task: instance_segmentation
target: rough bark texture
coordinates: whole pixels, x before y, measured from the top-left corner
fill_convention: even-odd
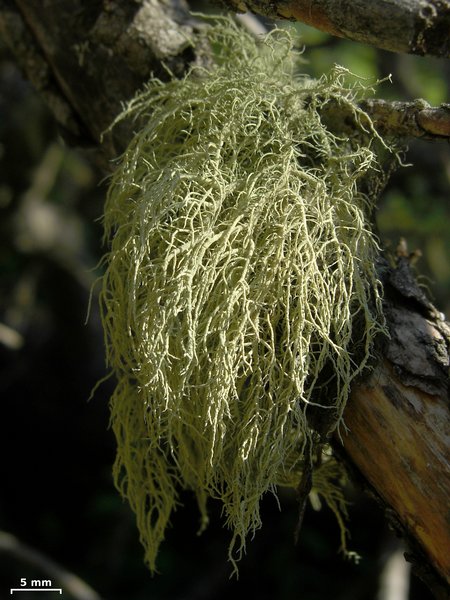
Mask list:
[[[69,143],[98,150],[102,134],[120,111],[121,103],[132,97],[152,73],[159,77],[167,76],[163,63],[173,72],[181,75],[192,57],[190,39],[193,29],[187,7],[182,0],[163,0],[159,2],[122,2],[94,0],[87,3],[82,0],[0,0],[0,34],[11,49],[23,72],[48,103]],[[101,148],[103,161],[117,156],[131,134],[125,125],[104,138]]]
[[[450,516],[448,499],[450,495],[449,374],[450,329],[441,316],[426,299],[414,281],[409,266],[409,257],[401,255],[396,269],[387,269],[385,283],[387,317],[391,334],[369,378],[355,387],[345,416],[351,435],[344,435],[344,445],[337,441],[346,458],[381,501],[391,519],[408,539],[413,549],[413,556],[424,576],[429,580],[437,597],[448,598],[450,587]],[[152,72],[165,76],[160,63],[165,62],[173,72],[181,74],[195,58],[189,39],[196,27],[181,0],[144,0],[140,2],[64,0],[0,0],[0,31],[24,72],[46,99],[67,136],[76,144],[91,147],[107,167],[128,141],[131,133],[129,126],[118,129],[100,145],[101,134],[117,114],[122,103],[131,97]],[[397,2],[393,0],[382,3],[386,7],[403,4],[429,6],[439,11],[448,6],[448,2]],[[322,5],[341,7],[343,19],[354,3],[342,2],[307,2],[312,10]],[[420,114],[429,109],[420,105]],[[372,3],[360,2],[367,9]]]
[[[448,57],[450,52],[450,39],[448,34],[450,25],[450,0],[259,0],[221,0],[224,5],[233,10],[243,12],[249,11],[275,19],[286,19],[300,21],[333,35],[368,44],[391,51],[444,57]]]
[[[429,106],[424,100],[418,100],[411,102],[402,102],[371,99],[361,103],[361,108],[370,113],[377,129],[382,135],[387,134],[399,137],[415,137],[427,140],[444,139],[450,140],[450,104],[444,104],[437,108]]]
[[[368,99],[360,102],[360,107],[370,115],[377,130],[384,136],[392,136],[398,139],[417,138],[430,141],[445,140],[450,140],[450,104],[443,104],[438,107],[431,107],[426,101],[418,99],[411,102],[389,101],[378,99]],[[323,113],[323,118],[327,119],[327,123],[336,129],[350,134],[355,126],[354,117],[349,112],[345,113],[342,106],[335,103],[329,102]]]
[[[351,432],[342,439],[346,454],[390,512],[402,533],[411,542],[414,549],[410,557],[411,562],[422,567],[421,576],[427,580],[426,564],[432,564],[446,582],[450,584],[450,507],[449,503],[450,479],[450,430],[449,373],[450,327],[443,317],[428,301],[414,279],[408,257],[399,255],[396,268],[388,271],[385,281],[385,312],[389,323],[390,339],[384,344],[378,361],[369,378],[355,387],[345,413],[345,422]],[[433,590],[437,598],[448,598],[449,590],[446,584],[435,581]]]

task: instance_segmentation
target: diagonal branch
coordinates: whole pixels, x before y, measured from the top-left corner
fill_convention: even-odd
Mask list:
[[[416,100],[412,102],[405,102],[389,101],[378,99],[372,99],[361,102],[361,108],[371,116],[378,131],[383,135],[394,135],[400,137],[414,137],[429,140],[450,140],[450,104],[443,104],[439,107],[432,107],[423,100]]]
[[[69,594],[76,600],[101,600],[100,596],[84,581],[80,578],[35,549],[21,542],[14,536],[4,531],[0,531],[0,554],[6,554],[12,556],[22,562],[40,571],[63,587],[65,592]]]
[[[220,1],[233,11],[242,12],[250,11],[274,19],[286,19],[302,22],[333,35],[372,45],[390,51],[442,57],[450,57],[450,39],[448,34],[450,26],[450,0],[229,0]]]
[[[425,100],[417,99],[410,102],[394,101],[389,101],[382,99],[367,99],[359,102],[359,107],[370,116],[377,131],[384,137],[388,137],[403,141],[410,137],[430,141],[450,141],[450,104],[443,104],[438,107],[432,107]],[[354,129],[355,125],[354,115],[346,108],[336,102],[331,101],[321,109],[321,117],[332,131],[336,131],[350,135]]]

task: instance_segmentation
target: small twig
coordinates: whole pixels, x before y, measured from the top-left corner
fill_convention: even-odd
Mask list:
[[[249,12],[244,13],[239,13],[235,15],[236,20],[250,33],[256,36],[264,35],[268,33],[267,27],[259,20],[257,16]]]
[[[58,582],[64,590],[77,600],[101,600],[101,598],[91,587],[77,576],[67,570],[36,550],[22,543],[14,536],[6,532],[0,531],[0,552],[8,554],[38,569],[47,574],[53,580]]]
[[[296,491],[297,492],[298,506],[298,515],[296,527],[294,533],[294,542],[297,546],[299,539],[300,533],[302,526],[306,509],[307,502],[312,486],[312,475],[311,452],[311,441],[308,439],[306,443],[304,453],[305,459],[301,479]]]
[[[450,104],[443,104],[439,107],[433,107],[423,100],[415,100],[411,102],[388,101],[379,99],[364,100],[359,106],[371,116],[378,131],[382,134],[394,135],[400,137],[412,137],[430,140],[450,140]]]
[[[380,600],[408,600],[409,596],[411,565],[405,560],[404,553],[405,549],[401,543],[399,546],[389,553],[389,554],[380,575],[379,582],[379,588],[377,598]]]
[[[370,116],[377,131],[383,136],[390,136],[399,139],[416,138],[429,141],[450,141],[450,104],[443,104],[438,107],[432,107],[425,100],[417,99],[411,102],[389,101],[382,99],[368,99],[359,102],[359,108]],[[342,106],[339,102],[331,100],[321,109],[321,116],[330,128],[341,133],[351,133],[356,126],[354,114],[347,108]]]
[[[298,515],[296,527],[294,533],[294,542],[296,546],[298,543],[300,534],[303,523],[307,502],[312,486],[312,470],[310,462],[306,461],[304,467],[300,483],[297,488],[298,506]]]
[[[16,350],[20,349],[23,345],[24,341],[23,336],[19,332],[5,324],[0,322],[0,343],[6,347],[11,350]]]

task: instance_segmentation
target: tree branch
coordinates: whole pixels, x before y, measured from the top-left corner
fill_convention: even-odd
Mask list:
[[[359,107],[369,115],[373,121],[374,126],[381,135],[387,137],[392,137],[403,140],[410,138],[416,138],[428,141],[450,141],[450,104],[443,104],[439,107],[432,107],[426,101],[418,99],[411,102],[389,101],[381,99],[368,99],[359,103]],[[337,102],[329,102],[322,110],[321,115],[327,126],[336,131],[350,135],[356,125],[354,115],[347,110]]]
[[[285,19],[299,21],[333,35],[368,44],[390,51],[434,56],[446,58],[450,56],[450,40],[448,35],[450,24],[450,0],[269,0],[221,0],[222,4],[233,11],[242,12],[250,11],[274,19]]]
[[[101,600],[100,596],[86,583],[77,576],[56,563],[46,556],[34,549],[22,543],[14,536],[6,532],[0,531],[0,553],[8,554],[44,573],[51,578],[53,582],[57,582],[62,586],[64,593],[68,593],[76,600]]]
[[[183,75],[191,57],[190,40],[193,34],[193,24],[185,0],[173,0],[162,2],[109,0],[103,10],[100,3],[87,3],[82,0],[61,1],[49,0],[44,11],[41,0],[0,0],[0,33],[16,59],[20,68],[46,100],[68,142],[81,147],[94,149],[97,153],[96,158],[104,169],[108,170],[108,161],[119,154],[124,148],[123,142],[131,137],[131,124],[122,123],[100,143],[102,135],[120,111],[122,103],[131,98],[153,74],[162,78],[167,77],[167,71],[163,68],[162,63],[177,75]]]
[[[390,102],[379,99],[369,99],[360,104],[361,108],[371,116],[377,129],[381,135],[388,135],[400,137],[414,137],[432,141],[437,140],[450,140],[450,104],[443,104],[439,107],[432,107],[423,100],[416,100],[412,102],[400,102],[394,101]]]
[[[415,280],[409,264],[409,256],[398,256],[396,268],[388,271],[384,284],[385,300],[385,313],[388,320],[390,336],[382,350],[383,359],[379,359],[369,378],[355,386],[344,416],[350,434],[343,436],[344,448],[353,466],[357,467],[391,513],[397,526],[416,549],[416,554],[425,556],[426,560],[419,561],[416,555],[414,562],[433,564],[439,576],[421,573],[430,576],[436,597],[448,598],[448,585],[450,581],[450,524],[448,508],[450,489],[450,438],[448,434],[450,419],[450,386],[448,374],[450,363],[450,325],[425,297]]]

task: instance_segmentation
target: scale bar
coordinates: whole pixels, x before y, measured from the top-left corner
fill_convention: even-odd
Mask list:
[[[10,595],[11,595],[15,592],[38,592],[42,591],[53,592],[59,592],[60,596],[62,593],[62,588],[40,588],[35,587],[31,588],[11,588],[10,591]]]

